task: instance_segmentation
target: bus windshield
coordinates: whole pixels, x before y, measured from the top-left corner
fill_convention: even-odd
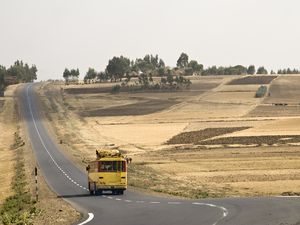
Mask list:
[[[99,172],[126,172],[126,166],[125,161],[100,161],[99,164]]]

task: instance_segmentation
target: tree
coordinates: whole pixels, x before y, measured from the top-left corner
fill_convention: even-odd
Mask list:
[[[106,70],[111,79],[115,81],[118,79],[122,79],[124,75],[130,71],[130,61],[128,58],[121,56],[119,57],[113,57],[109,62],[106,68]]]
[[[84,82],[87,83],[85,82],[90,82],[90,80],[95,79],[97,75],[97,71],[96,73],[95,69],[91,68],[89,68],[84,78]]]
[[[0,94],[5,88],[5,82],[4,78],[6,73],[6,69],[5,67],[0,65]]]
[[[263,67],[259,67],[257,71],[257,74],[268,74],[268,71],[262,66]]]
[[[181,54],[177,61],[177,67],[182,68],[184,68],[188,66],[188,62],[189,58],[187,54],[185,53],[181,53]]]
[[[256,71],[255,66],[254,65],[250,65],[247,70],[247,74],[252,75],[254,75]]]
[[[201,73],[203,69],[203,65],[201,64],[197,64],[199,63],[195,60],[192,60],[188,63],[188,67],[192,68],[192,72],[194,73],[201,74]]]
[[[165,64],[163,60],[161,59],[159,59],[158,68],[164,68],[165,66]]]
[[[70,71],[66,68],[65,69],[63,73],[63,78],[65,79],[65,83],[68,84],[69,83],[69,79],[71,75]]]
[[[101,80],[100,81],[100,82],[105,81],[109,80],[108,79],[108,74],[105,72],[100,72],[98,73],[97,74],[97,79]]]
[[[6,80],[8,80],[9,84],[17,83],[22,82],[32,82],[37,79],[37,69],[35,65],[33,65],[30,67],[26,62],[24,65],[23,61],[17,60],[6,72]]]

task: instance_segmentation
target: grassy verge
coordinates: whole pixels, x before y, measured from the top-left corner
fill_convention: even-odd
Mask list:
[[[198,199],[202,198],[215,197],[221,197],[225,196],[221,193],[214,193],[210,191],[208,187],[202,186],[189,185],[189,183],[183,183],[176,179],[171,177],[171,175],[163,174],[159,173],[153,169],[142,163],[131,163],[128,168],[129,176],[128,183],[130,186],[144,189],[160,193],[181,197],[186,198]]]
[[[12,181],[12,187],[14,194],[6,199],[5,200],[0,210],[0,220],[4,225],[11,224],[33,224],[33,219],[36,215],[40,213],[40,211],[36,206],[36,202],[32,200],[28,185],[26,179],[24,159],[24,154],[22,146],[24,145],[24,141],[22,139],[19,135],[19,131],[17,131],[14,136],[14,142],[11,146],[11,150],[16,152],[15,174]]]

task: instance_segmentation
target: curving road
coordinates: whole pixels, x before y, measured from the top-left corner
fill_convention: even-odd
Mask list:
[[[268,198],[237,198],[193,200],[171,199],[144,195],[127,190],[123,196],[103,195],[105,196],[90,196],[87,187],[87,177],[84,171],[81,170],[60,151],[59,146],[51,138],[43,124],[43,120],[36,102],[38,97],[35,92],[33,84],[25,84],[19,94],[20,106],[22,117],[25,121],[29,137],[40,169],[48,184],[56,194],[69,202],[79,211],[85,214],[85,218],[78,224],[118,225],[197,225],[293,225],[300,221],[300,198],[280,198],[276,197]]]

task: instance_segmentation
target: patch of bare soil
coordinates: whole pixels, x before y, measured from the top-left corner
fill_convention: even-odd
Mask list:
[[[247,76],[245,77],[233,80],[228,83],[228,85],[236,85],[247,84],[245,85],[254,84],[267,84],[271,83],[271,81],[278,77],[276,76]]]
[[[279,135],[275,136],[247,136],[231,137],[227,137],[210,140],[205,140],[200,142],[199,144],[204,145],[227,145],[234,144],[249,145],[253,145],[253,144],[257,145],[261,145],[265,144],[270,145],[278,144],[299,143],[300,141],[300,135]]]
[[[177,103],[176,101],[168,100],[149,100],[149,101],[134,103],[136,104],[131,104],[122,106],[118,106],[109,108],[101,109],[87,111],[83,111],[79,112],[80,116],[86,117],[117,116],[124,116],[141,115],[145,115],[157,112],[168,108],[172,106]]]
[[[181,133],[173,137],[169,140],[168,139],[167,144],[196,144],[203,140],[204,140],[218,136],[243,130],[250,128],[250,127],[225,127],[223,128],[207,128],[203,130],[196,131],[186,132]]]

